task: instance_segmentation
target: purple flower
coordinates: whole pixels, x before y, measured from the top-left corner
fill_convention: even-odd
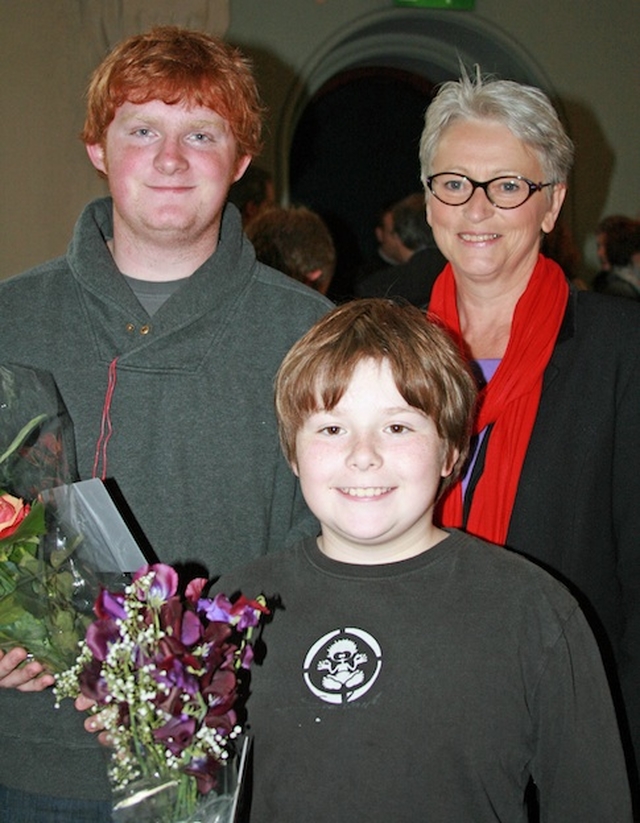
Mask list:
[[[185,705],[183,698],[183,691],[178,687],[172,687],[168,694],[161,698],[157,696],[153,704],[165,713],[174,717],[181,717],[184,711]]]
[[[246,644],[242,650],[240,664],[242,668],[248,670],[251,666],[254,659],[254,653],[253,648],[250,644]]]
[[[163,742],[165,745],[174,755],[179,756],[185,748],[191,744],[195,730],[196,724],[194,719],[184,715],[180,717],[172,717],[165,725],[158,729],[154,730],[153,735],[155,740]]]
[[[109,645],[117,641],[120,637],[117,622],[112,619],[103,619],[94,622],[87,627],[86,636],[86,643],[96,659],[103,662],[107,656]]]
[[[219,593],[213,599],[207,598],[203,598],[199,600],[197,605],[198,611],[203,612],[209,621],[228,623],[232,623],[232,605],[226,595]]]
[[[93,658],[90,662],[85,665],[79,676],[78,681],[81,693],[100,704],[104,703],[109,693],[106,682],[102,674],[102,666],[100,660]]]
[[[207,703],[208,708],[207,715],[207,725],[217,725],[218,720],[214,723],[209,721],[212,716],[218,718],[228,712],[233,708],[237,694],[237,678],[233,671],[218,670],[214,674],[210,682],[206,687],[202,689],[202,694]]]
[[[211,755],[207,757],[193,758],[184,770],[188,774],[192,775],[196,779],[198,793],[205,795],[218,785],[216,776],[218,771],[221,767],[217,759]]]
[[[159,605],[165,602],[171,597],[176,594],[178,586],[178,575],[174,568],[165,564],[155,564],[151,565],[145,565],[135,572],[133,579],[134,582],[153,571],[154,575],[148,594],[145,597],[138,588],[137,596],[141,600],[145,600],[152,605]]]
[[[223,651],[226,647],[225,643],[232,634],[232,629],[228,624],[219,622],[211,622],[204,627],[203,637],[205,642],[209,645],[210,653],[212,654]]]
[[[237,623],[237,628],[242,631],[247,628],[252,628],[257,626],[260,621],[261,613],[267,613],[268,609],[257,601],[247,599],[244,595],[240,595],[233,605],[233,614],[240,617]]]
[[[203,629],[199,616],[189,609],[185,609],[179,597],[174,596],[161,606],[160,613],[161,624],[169,636],[177,639],[185,646],[191,646],[201,640]]]
[[[201,639],[203,631],[201,622],[197,614],[191,611],[186,611],[183,616],[180,636],[181,642],[187,646],[192,646]]]
[[[196,694],[198,690],[198,683],[197,679],[188,669],[192,663],[197,665],[200,662],[189,656],[182,657],[172,656],[168,656],[158,664],[154,678],[157,682],[164,683],[171,687],[175,686],[180,688],[185,693],[191,695]]]
[[[193,604],[196,604],[208,582],[207,578],[193,578],[187,585],[185,593],[187,601]]]
[[[125,620],[126,616],[126,612],[123,605],[124,601],[124,595],[117,593],[110,592],[102,588],[94,604],[94,612],[100,620],[117,619]]]
[[[240,595],[232,604],[225,594],[219,593],[213,599],[203,598],[198,601],[198,611],[203,612],[210,621],[218,621],[237,626],[241,631],[249,627],[257,627],[262,613],[268,613],[268,609],[257,601],[247,599],[244,595]]]

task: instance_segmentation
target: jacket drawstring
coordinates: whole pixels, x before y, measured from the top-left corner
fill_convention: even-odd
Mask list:
[[[116,385],[118,356],[112,360],[109,366],[108,373],[108,383],[103,406],[101,422],[100,434],[96,444],[92,476],[94,478],[99,477],[104,481],[107,475],[107,467],[108,463],[107,456],[108,443],[113,431],[110,414],[112,401]],[[102,470],[99,476],[99,470],[102,461]]]

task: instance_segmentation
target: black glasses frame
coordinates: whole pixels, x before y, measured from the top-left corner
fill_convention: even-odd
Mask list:
[[[517,208],[523,205],[537,192],[547,187],[555,185],[555,182],[541,183],[536,183],[520,175],[501,175],[484,182],[478,182],[464,175],[451,172],[443,172],[428,176],[426,179],[427,186],[434,197],[444,204],[455,207],[463,205],[470,201],[474,194],[477,188],[481,188],[484,192],[488,200],[494,207],[505,210],[509,210]],[[500,179],[522,181],[528,185],[529,191],[525,199],[521,202],[514,206],[502,206],[495,203],[489,195],[488,186]],[[442,199],[434,190],[432,184],[435,179],[446,175],[455,176],[464,179],[472,185],[472,189],[468,197],[464,200],[458,203],[450,203]]]

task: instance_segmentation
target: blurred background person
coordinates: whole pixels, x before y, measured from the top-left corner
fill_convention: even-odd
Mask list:
[[[259,261],[276,269],[326,295],[335,271],[336,253],[334,242],[328,227],[319,215],[305,206],[278,207],[274,206],[263,211],[247,224],[245,231],[252,243]]]
[[[615,214],[604,217],[598,224],[596,228],[596,254],[600,265],[600,269],[593,280],[592,286],[595,291],[600,291],[600,286],[606,279],[610,266],[607,256],[606,249],[606,240],[609,233],[619,230],[624,231],[627,226],[634,221],[626,215]]]
[[[559,217],[551,231],[547,233],[543,233],[541,247],[541,253],[558,263],[569,280],[577,289],[588,289],[589,287],[583,275],[582,255],[575,241],[573,234],[566,221]]]
[[[606,268],[599,274],[594,282],[594,289],[600,293],[625,297],[640,301],[640,222],[629,218],[617,218],[608,224],[606,231],[602,233],[602,247],[601,258]]]
[[[395,265],[399,262],[389,247],[389,240],[393,235],[393,220],[391,210],[394,203],[388,202],[379,210],[376,224],[374,230],[377,246],[375,254],[361,262],[354,272],[352,278],[355,283],[386,266]]]
[[[416,192],[395,203],[388,212],[391,225],[386,237],[386,255],[396,260],[396,264],[386,266],[355,282],[354,290],[356,297],[402,297],[420,308],[427,305],[433,282],[447,262],[434,241],[432,230],[425,218],[425,196],[423,192]]]
[[[269,208],[275,204],[275,187],[271,173],[259,166],[251,164],[240,179],[231,186],[228,196],[228,201],[234,204],[240,212],[244,226],[264,209]]]
[[[407,262],[415,252],[427,246],[433,237],[425,217],[425,198],[423,192],[415,192],[393,204],[383,220],[384,229],[379,235],[382,254],[390,263],[395,265]]]

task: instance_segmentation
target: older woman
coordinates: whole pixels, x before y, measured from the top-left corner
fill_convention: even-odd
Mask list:
[[[428,110],[420,147],[422,177],[427,197],[427,218],[439,247],[449,262],[434,284],[429,310],[447,326],[484,377],[476,424],[477,448],[464,479],[448,493],[442,508],[442,521],[526,554],[565,580],[579,596],[600,639],[604,657],[623,689],[628,725],[640,755],[640,313],[638,305],[572,289],[559,266],[539,253],[541,237],[552,230],[565,197],[574,148],[547,97],[540,90],[509,81],[485,80],[479,76],[444,84]]]

